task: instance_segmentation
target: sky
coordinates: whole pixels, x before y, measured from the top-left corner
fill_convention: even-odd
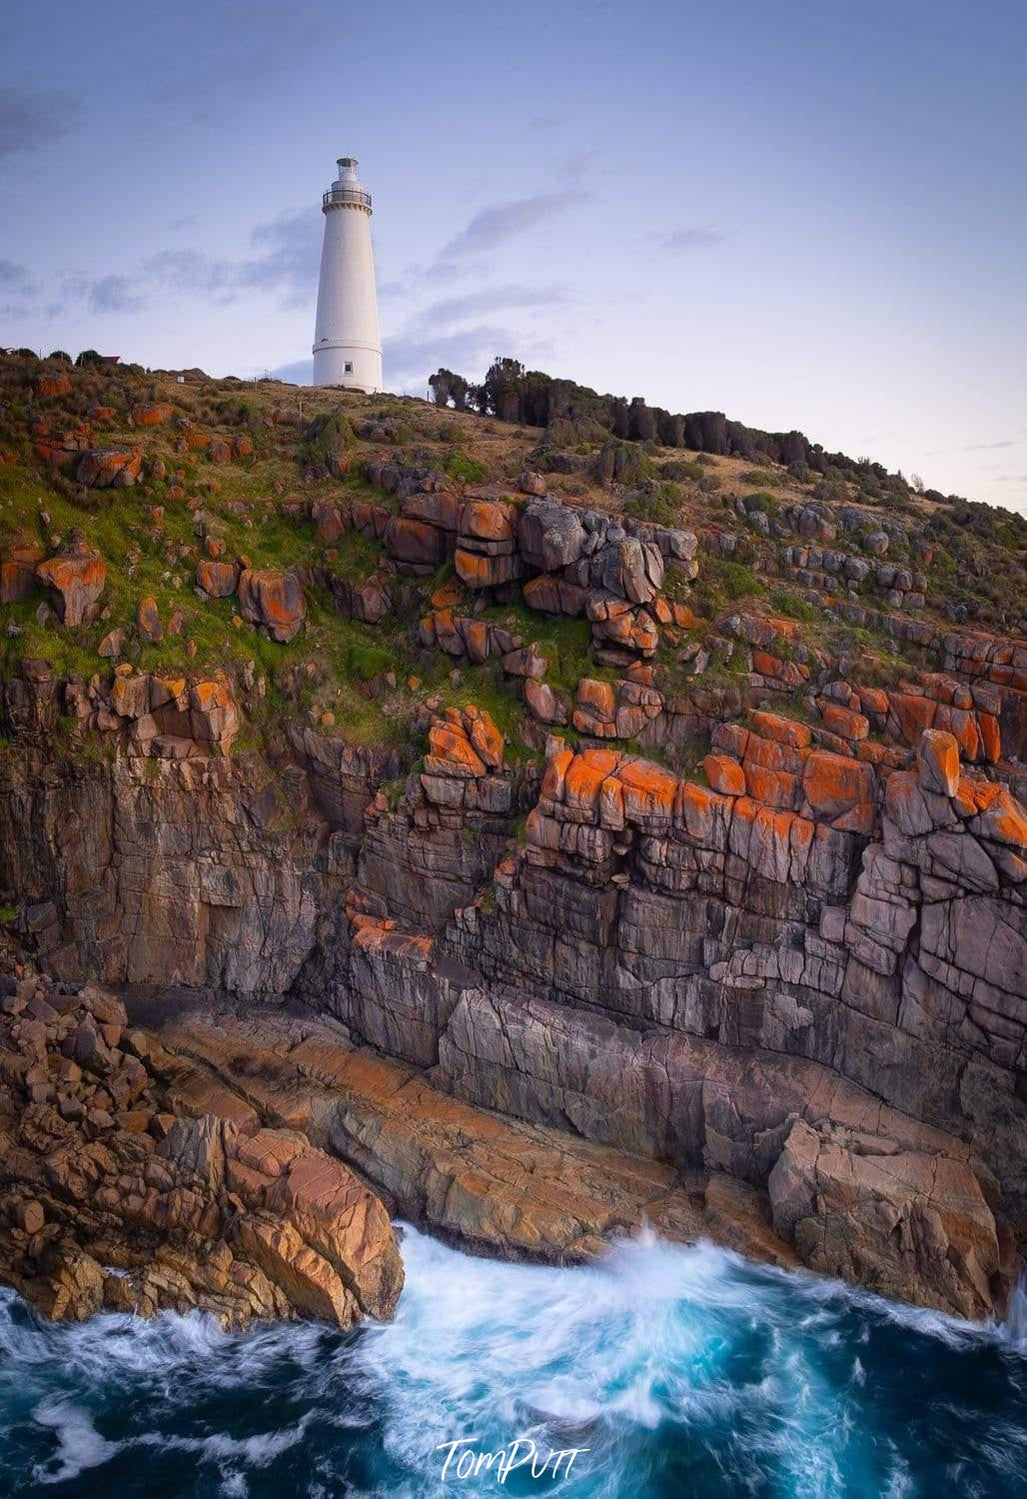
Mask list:
[[[1027,512],[1027,5],[1023,0],[888,0],[757,0],[521,1],[493,9],[459,0],[444,4],[181,0],[173,7],[105,0],[7,0],[0,71],[0,343],[43,350],[94,347],[146,365],[308,381],[322,221],[319,203],[340,155],[355,155],[375,205],[373,223],[388,389],[422,394],[439,364],[476,379],[499,353],[596,388],[679,410],[716,409],[760,429],[800,429],[830,449],[877,459],[936,488]]]

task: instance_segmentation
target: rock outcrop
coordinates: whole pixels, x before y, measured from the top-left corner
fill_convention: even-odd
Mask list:
[[[82,988],[46,986],[31,975],[4,979],[0,1027],[0,1275],[50,1317],[80,1319],[103,1308],[151,1315],[161,1309],[212,1311],[226,1326],[243,1327],[255,1318],[314,1316],[348,1328],[364,1316],[391,1317],[402,1286],[402,1268],[387,1213],[379,1200],[337,1159],[314,1146],[299,1130],[264,1128],[244,1101],[195,1077],[190,1095],[188,1072],[143,1030],[130,1028],[121,1002],[91,984]]]
[[[301,628],[306,615],[306,604],[301,583],[296,574],[272,569],[258,569],[244,568],[238,580],[239,608],[243,618],[251,623],[263,626],[274,641],[285,642],[292,640]]]
[[[74,627],[90,622],[96,617],[106,581],[106,569],[104,561],[98,550],[88,545],[80,534],[75,534],[54,556],[36,564],[36,577],[54,591],[59,618],[66,627]]]
[[[966,1315],[987,1313],[1008,1290],[1010,1230],[1027,1206],[1027,1124],[1016,1081],[1023,1068],[1027,943],[1022,896],[1027,819],[1005,788],[959,775],[956,741],[942,734],[924,740],[917,772],[891,772],[880,787],[875,767],[810,746],[807,725],[758,713],[751,729],[723,737],[708,789],[617,750],[554,748],[519,851],[496,866],[491,895],[458,907],[443,928],[440,901],[419,938],[411,930],[417,895],[396,866],[403,843],[392,842],[389,870],[376,859],[360,863],[348,920],[359,928],[353,941],[332,937],[333,962],[318,961],[303,978],[359,1036],[431,1070],[435,1083],[473,1103],[549,1126],[567,1125],[599,1144],[674,1161],[683,1170],[723,1171],[770,1192],[777,1228],[811,1265]],[[378,913],[371,924],[357,915],[361,890],[371,892]],[[487,774],[463,756],[465,786]]]

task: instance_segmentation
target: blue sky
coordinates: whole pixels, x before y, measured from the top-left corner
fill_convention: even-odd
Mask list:
[[[176,7],[7,0],[0,86],[0,340],[41,348],[94,346],[146,364],[307,379],[321,230],[320,199],[340,154],[356,154],[371,192],[388,387],[418,392],[439,363],[478,376],[495,353],[675,410],[718,408],[756,427],[804,429],[814,440],[921,474],[930,485],[1027,511],[1027,5],[925,3],[643,0],[625,4],[525,0],[494,10],[475,4],[222,3],[181,0]]]

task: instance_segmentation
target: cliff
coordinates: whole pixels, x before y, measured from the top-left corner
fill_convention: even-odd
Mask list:
[[[181,413],[173,386],[111,391],[108,446],[56,426],[44,403],[76,401],[75,376],[15,372],[32,394],[9,418],[6,589],[0,872],[11,932],[53,984],[114,984],[130,1010],[143,989],[173,996],[145,1035],[187,1056],[255,1112],[242,1131],[297,1127],[413,1217],[488,1249],[575,1258],[643,1218],[971,1317],[1001,1310],[1027,1233],[1024,1104],[1027,646],[1021,626],[1024,530],[1011,516],[951,536],[953,508],[918,495],[875,497],[841,474],[799,476],[764,453],[757,476],[728,454],[663,480],[679,459],[650,442],[643,472],[586,482],[540,471],[522,433],[462,412],[268,386],[241,431]]]

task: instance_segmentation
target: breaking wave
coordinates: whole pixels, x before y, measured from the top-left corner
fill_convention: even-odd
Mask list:
[[[474,1259],[407,1228],[402,1245],[408,1280],[395,1321],[346,1336],[315,1324],[261,1327],[241,1336],[222,1333],[208,1317],[166,1314],[151,1322],[109,1314],[78,1326],[42,1324],[12,1292],[0,1290],[0,1461],[6,1494],[264,1499],[512,1493],[615,1499],[630,1495],[772,1496],[777,1499],[863,1499],[956,1493],[990,1499],[1027,1489],[1027,1318],[1003,1328],[965,1324],[935,1313],[893,1305],[830,1281],[758,1267],[706,1244],[687,1248],[649,1239],[626,1243],[594,1267],[563,1270]],[[468,1477],[457,1476],[456,1458],[467,1451],[498,1456]],[[502,1472],[502,1455],[516,1439],[537,1458]],[[574,1451],[573,1462],[553,1472],[553,1456]]]

